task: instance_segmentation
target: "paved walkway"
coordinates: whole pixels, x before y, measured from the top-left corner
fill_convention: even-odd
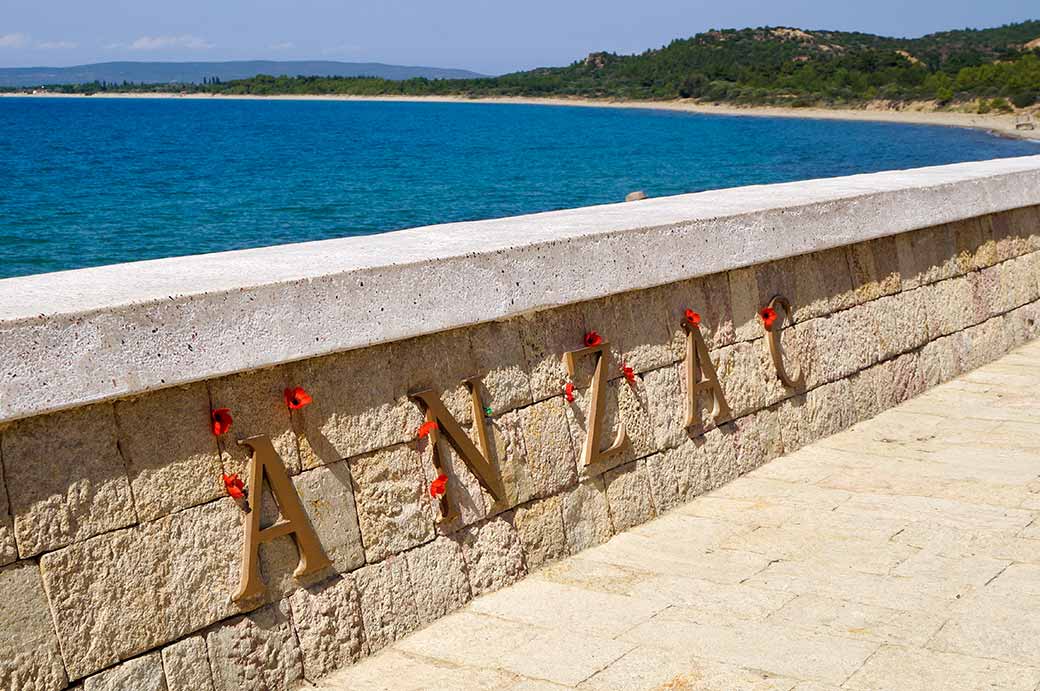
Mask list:
[[[774,462],[669,514],[532,575],[510,588],[491,594],[325,681],[324,689],[635,689],[789,690],[1040,689],[1040,341],[842,433]]]

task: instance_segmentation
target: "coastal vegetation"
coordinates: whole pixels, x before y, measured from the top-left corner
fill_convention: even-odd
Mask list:
[[[635,55],[596,52],[566,67],[542,68],[487,78],[390,80],[372,77],[256,76],[252,78],[196,84],[87,84],[50,87],[57,91],[79,93],[111,91],[211,93],[233,95],[305,95],[524,97],[572,97],[626,99],[695,99],[708,102],[794,106],[855,106],[878,100],[899,103],[927,101],[942,107],[969,107],[982,111],[1008,111],[1032,106],[1040,100],[1040,21],[1028,21],[989,29],[948,31],[911,39],[886,37],[857,32],[811,31],[783,27],[713,30]]]

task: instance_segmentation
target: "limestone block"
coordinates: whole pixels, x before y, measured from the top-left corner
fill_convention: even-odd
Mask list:
[[[960,272],[952,233],[948,226],[936,226],[915,231],[901,235],[909,245],[909,252],[900,252],[900,271],[904,282],[903,289],[906,290],[952,278]]]
[[[965,371],[973,370],[997,359],[1007,352],[1011,346],[1010,338],[1003,327],[1003,317],[997,317],[961,332],[963,358],[962,363]]]
[[[66,688],[66,675],[38,565],[33,562],[19,562],[0,569],[0,678],[0,689],[15,691],[46,691]]]
[[[858,298],[853,288],[849,264],[844,247],[798,256],[789,261],[788,270],[794,272],[795,294],[786,296],[792,301],[795,323],[843,310],[856,304]],[[775,294],[767,295],[762,293],[760,287],[761,306],[766,306]]]
[[[215,691],[287,691],[296,687],[303,678],[302,654],[292,628],[289,603],[284,600],[258,610],[248,615],[234,618],[210,630],[206,636]]]
[[[302,468],[312,468],[404,442],[412,438],[423,421],[422,412],[406,396],[407,391],[397,386],[394,378],[387,375],[393,370],[391,345],[380,345],[325,357],[309,359],[290,365],[289,378],[293,386],[302,386],[312,395],[313,403],[291,414],[298,436]]]
[[[162,664],[165,671],[166,681],[168,691],[213,691],[213,683],[205,637],[201,634],[185,638],[162,649]]]
[[[3,468],[2,455],[0,455],[0,567],[12,562],[18,558],[17,546],[15,541],[14,520],[9,507]]]
[[[1035,302],[1012,311],[1005,315],[1004,323],[1008,333],[1009,344],[1015,346],[1023,344],[1040,337],[1040,303]]]
[[[735,479],[739,474],[737,462],[738,437],[734,423],[728,423],[691,440],[688,450],[690,457],[689,467],[690,471],[686,491],[689,499],[696,488],[700,478],[699,468],[707,468],[707,490],[717,488]],[[680,489],[684,486],[680,481]]]
[[[990,223],[993,239],[996,244],[996,252],[998,260],[1002,261],[1023,255],[1035,249],[1032,245],[1033,236],[1040,237],[1040,223],[1036,223],[1036,207],[1027,207],[990,215]]]
[[[122,663],[110,669],[85,679],[82,685],[82,691],[168,691],[160,652],[156,651]]]
[[[715,357],[717,373],[725,391],[725,397],[735,419],[770,406],[788,396],[787,390],[777,377],[765,338],[761,338],[754,341],[739,343],[720,350]],[[715,425],[710,424],[713,403],[712,397],[706,393],[700,397],[701,417],[707,424],[703,426],[709,429]]]
[[[532,394],[535,401],[546,399],[561,393],[568,379],[563,353],[581,348],[586,330],[585,317],[580,304],[572,304],[519,318],[520,337],[528,363],[528,369],[530,373]]]
[[[738,473],[742,475],[778,457],[783,454],[783,445],[778,414],[775,409],[765,409],[755,414],[736,420],[734,424],[736,431],[736,465]]]
[[[225,492],[221,479],[222,467],[216,439],[212,433],[209,394],[205,384],[195,384],[190,386],[165,389],[148,394],[134,400],[116,402],[114,406],[120,445],[140,520],[152,520],[178,510],[216,499]]]
[[[19,553],[25,558],[134,523],[137,518],[123,460],[118,451],[112,405],[101,404],[24,420],[6,429],[1,440],[5,475]]]
[[[646,393],[646,398],[652,424],[655,448],[660,449],[676,448],[690,437],[685,426],[685,371],[682,362],[674,365],[645,373],[642,378]],[[709,415],[703,418],[709,427],[713,425]],[[706,400],[704,406],[708,406]]]
[[[344,461],[310,470],[293,477],[294,485],[312,526],[332,564],[331,568],[299,579],[293,575],[300,557],[294,538],[290,536],[283,536],[261,546],[260,555],[261,572],[267,586],[269,601],[275,601],[291,593],[301,586],[327,579],[334,573],[345,573],[365,565],[365,558],[348,464]],[[266,492],[264,510],[274,508],[274,499]]]
[[[251,453],[248,447],[239,445],[236,441],[260,434],[267,435],[291,475],[299,473],[301,468],[297,440],[291,424],[290,412],[285,401],[284,392],[287,387],[296,385],[290,380],[288,368],[258,370],[209,381],[210,396],[213,409],[224,408],[230,409],[233,419],[231,430],[219,438],[226,472],[245,475]]]
[[[230,598],[239,585],[243,515],[231,499],[227,499],[185,510],[136,527],[111,532],[42,556],[41,566],[70,678],[78,679],[114,663],[176,639],[240,611]]]
[[[975,301],[973,285],[968,277],[960,277],[942,281],[924,288],[929,320],[929,334],[932,339],[957,332],[972,324],[975,316]]]
[[[533,570],[567,556],[567,541],[563,522],[562,501],[560,496],[553,496],[518,507],[513,517],[513,524],[521,542],[528,570]]]
[[[509,499],[496,505],[490,494],[484,491],[476,477],[443,437],[439,447],[444,473],[448,479],[445,493],[454,516],[450,521],[440,513],[439,501],[424,495],[435,518],[437,533],[450,534],[464,527],[483,520],[489,514],[508,509]],[[489,420],[488,438],[492,448],[493,463],[498,463],[498,450],[510,444],[515,447],[519,434],[515,427],[516,412],[494,421],[496,427],[492,427]],[[432,447],[420,441],[423,471],[426,475],[427,487],[436,477],[436,470],[433,464]],[[503,457],[508,468],[513,459],[504,452]],[[472,439],[475,435],[472,428],[462,428]],[[508,434],[507,442],[502,438]]]
[[[577,476],[577,463],[567,422],[566,402],[562,397],[556,397],[519,411],[519,423],[526,455],[523,459],[523,471],[530,491],[521,493],[520,503],[536,497],[547,497],[575,484]]]
[[[789,257],[761,264],[755,266],[755,281],[757,288],[757,294],[755,302],[756,311],[769,304],[773,297],[781,295],[788,299],[797,312],[801,304],[797,298],[798,286],[797,270],[813,271],[811,255],[804,255],[799,257]],[[808,310],[814,313],[821,309],[826,313],[825,307],[821,305],[811,305]],[[826,296],[818,295],[809,298],[825,300]],[[842,257],[846,264],[845,274],[848,275],[847,261]],[[802,283],[808,284],[811,279],[807,277]],[[762,336],[761,332],[754,337]]]
[[[897,240],[895,235],[847,246],[846,251],[856,303],[868,302],[883,296],[895,294],[901,290],[902,284]]]
[[[643,372],[670,364],[675,361],[670,342],[670,325],[666,325],[667,316],[666,293],[663,288],[623,293],[584,303],[585,322],[589,330],[595,330],[610,344],[613,360],[609,376],[614,379],[622,376],[620,370],[622,363],[633,368],[637,372]]]
[[[352,459],[349,463],[361,534],[367,560],[372,563],[427,541],[433,537],[433,509],[419,453],[410,445],[399,445]]]
[[[923,346],[929,340],[928,305],[926,290],[910,290],[897,295],[882,297],[866,305],[872,311],[872,318],[876,325],[878,357],[881,361]]]
[[[730,301],[736,342],[755,339],[763,335],[762,327],[757,314],[761,308],[756,267],[752,266],[729,271]]]
[[[870,303],[851,308],[825,318],[815,319],[805,324],[804,328],[810,331],[814,356],[806,372],[806,385],[811,387],[845,378],[858,371],[878,362],[878,328],[874,318],[874,311]]]
[[[1007,312],[1021,306],[1035,301],[1040,295],[1040,253],[1033,253],[1012,259],[996,266],[1000,273],[1001,294],[1003,299],[1000,305],[1002,312]]]
[[[406,555],[419,621],[423,626],[464,606],[472,598],[462,550],[457,542],[445,537],[440,537],[432,542],[409,551]]]
[[[468,528],[460,533],[459,537],[469,576],[470,587],[474,596],[494,591],[511,584],[523,577],[526,573],[521,542],[508,517],[499,516],[492,519],[478,526]]]
[[[729,276],[725,273],[718,273],[670,284],[663,293],[666,327],[670,335],[671,360],[677,362],[685,358],[686,331],[683,325],[687,308],[700,314],[701,320],[699,328],[710,351],[733,343],[736,337],[732,313]]]
[[[851,409],[855,421],[863,421],[874,417],[883,411],[878,392],[880,378],[884,369],[882,363],[858,372],[849,378],[852,396]]]
[[[605,490],[601,478],[593,478],[583,482],[562,496],[563,521],[569,552],[573,554],[593,546],[606,542],[615,532],[611,523]]]
[[[603,475],[612,523],[616,531],[622,531],[649,521],[657,515],[652,499],[647,471],[644,462],[640,460],[612,470]]]
[[[971,324],[979,324],[994,316],[1001,314],[1004,310],[1003,306],[1006,300],[1002,294],[1001,277],[1002,271],[1000,266],[994,266],[968,274],[967,278],[972,289],[972,302],[969,308]]]
[[[470,351],[472,359],[469,365],[473,373],[480,377],[482,401],[486,407],[490,407],[495,417],[532,402],[531,378],[521,336],[520,320],[514,320],[484,323],[465,330],[470,340]]]
[[[779,409],[779,413],[785,453],[790,453],[821,438],[835,434],[851,425],[854,420],[853,399],[851,384],[848,380],[844,379],[812,390],[806,394],[783,401]]]
[[[574,404],[566,406],[567,420],[574,455],[577,460],[579,474],[583,476],[596,475],[656,451],[653,425],[651,421],[646,389],[641,378],[637,376],[634,385],[623,379],[609,382],[606,388],[605,405],[601,437],[604,450],[613,443],[622,421],[626,429],[627,441],[622,451],[607,461],[593,466],[584,466],[582,452],[588,428],[591,397],[591,389],[576,390]]]
[[[877,382],[877,391],[880,408],[885,409],[893,407],[923,392],[927,386],[919,364],[919,359],[917,353],[908,353],[897,358],[890,360],[879,365],[879,374]]]
[[[398,396],[406,397],[408,393],[426,389],[436,392],[449,412],[462,424],[472,423],[471,396],[463,381],[478,374],[474,369],[475,357],[468,329],[462,328],[391,343],[390,366],[382,374],[390,379]],[[422,421],[421,417],[410,431],[413,440]]]
[[[370,652],[374,653],[419,627],[419,622],[414,594],[405,557],[397,556],[359,570],[354,575],[360,597],[361,610],[366,642]]]
[[[491,447],[489,460],[500,475],[506,494],[505,498],[497,502],[489,493],[483,492],[475,476],[466,484],[472,488],[472,502],[485,510],[468,513],[460,527],[471,524],[490,514],[506,510],[537,495],[536,479],[531,474],[543,471],[530,461],[524,441],[524,435],[521,426],[521,411],[514,411],[497,418],[487,418],[482,421]],[[452,450],[452,464],[468,476],[473,474]],[[477,442],[475,433],[471,428],[468,432],[475,443]]]
[[[971,218],[948,224],[956,252],[955,257],[958,273],[966,273],[993,265],[997,262],[997,250],[988,218]]]
[[[297,590],[288,599],[291,608],[293,625],[299,642],[304,674],[307,679],[314,680],[323,677],[340,668],[352,664],[368,653],[364,638],[360,599],[353,577],[336,577],[329,581]]]
[[[921,350],[919,354],[919,365],[925,385],[929,388],[948,381],[954,378],[962,371],[961,364],[961,339],[956,336],[947,336],[928,342]]]

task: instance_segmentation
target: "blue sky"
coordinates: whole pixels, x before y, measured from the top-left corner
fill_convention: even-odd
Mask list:
[[[291,0],[0,0],[0,66],[56,66],[113,60],[327,59],[470,68],[488,74],[570,62],[596,49],[632,53],[708,29],[768,25],[855,30],[899,36],[914,36],[944,29],[991,26],[1040,16],[1037,0],[869,0],[485,0]]]

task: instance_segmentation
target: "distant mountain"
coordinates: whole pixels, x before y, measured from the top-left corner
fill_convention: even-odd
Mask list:
[[[201,83],[215,79],[222,81],[250,78],[260,74],[276,76],[294,76],[298,75],[352,77],[366,76],[392,80],[403,80],[412,78],[443,79],[463,79],[484,76],[467,70],[417,66],[403,66],[378,63],[355,63],[332,61],[259,61],[200,62],[111,62],[65,67],[0,68],[0,87],[28,87],[61,84],[80,84],[96,82],[149,84],[162,83]]]

